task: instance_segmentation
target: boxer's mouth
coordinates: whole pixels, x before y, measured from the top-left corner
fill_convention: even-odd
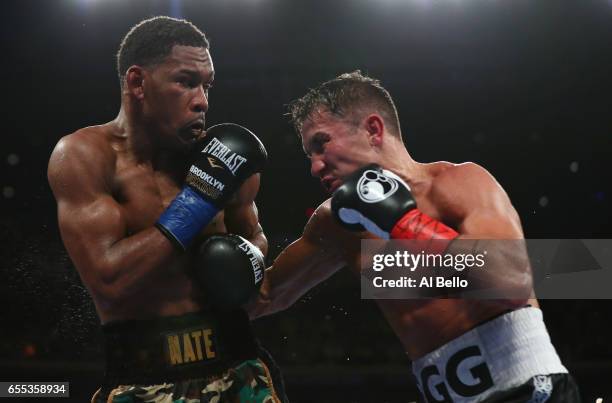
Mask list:
[[[194,138],[199,138],[203,135],[204,131],[204,120],[202,119],[198,119],[189,125],[189,129],[191,133]]]
[[[205,125],[204,119],[198,118],[188,123],[180,130],[180,134],[183,139],[189,141],[194,141],[202,137],[205,133],[204,129]]]
[[[341,181],[338,179],[337,179],[333,181],[330,186],[330,190],[328,190],[332,193],[339,187],[342,185],[342,181]]]
[[[330,193],[333,193],[342,183],[340,180],[333,177],[325,177],[321,179],[321,183],[324,188]]]

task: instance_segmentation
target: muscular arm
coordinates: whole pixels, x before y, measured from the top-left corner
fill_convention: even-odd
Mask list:
[[[123,298],[136,292],[147,284],[149,280],[166,267],[168,263],[177,252],[168,239],[153,227],[128,236],[126,220],[121,207],[113,197],[110,182],[114,169],[114,154],[108,145],[96,137],[93,133],[81,131],[64,138],[57,145],[51,156],[48,169],[48,179],[57,201],[59,226],[66,249],[90,292],[110,304],[119,303]]]
[[[224,219],[226,227],[229,233],[233,233],[241,236],[248,240],[260,249],[265,256],[267,255],[268,247],[267,239],[259,222],[257,206],[254,201],[260,186],[260,174],[255,174],[246,180],[228,205],[224,208]]]
[[[341,268],[351,263],[351,256],[358,258],[359,239],[336,225],[332,219],[328,201],[319,207],[307,223],[302,237],[291,244],[277,257],[271,267],[266,270],[264,280],[258,298],[247,307],[251,319],[270,314],[286,309],[294,303],[309,290],[332,275]]]
[[[442,213],[453,221],[460,235],[450,246],[449,253],[476,253],[487,250],[487,254],[485,270],[473,270],[463,274],[471,277],[471,284],[479,284],[484,287],[494,287],[497,297],[509,296],[508,304],[521,306],[532,292],[532,278],[524,241],[520,220],[506,193],[496,180],[483,168],[475,164],[467,163],[446,170],[436,182],[433,197],[443,201],[442,206],[447,202],[450,207]]]
[[[506,193],[496,180],[484,168],[472,163],[466,163],[449,168],[438,177],[432,192],[432,197],[442,201],[442,210],[454,222],[460,233],[460,239],[523,239],[523,234],[519,218]]]

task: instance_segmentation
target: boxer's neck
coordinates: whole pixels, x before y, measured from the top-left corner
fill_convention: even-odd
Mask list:
[[[177,170],[184,171],[184,166],[183,158],[176,158],[178,153],[159,146],[153,134],[136,118],[134,113],[129,106],[122,105],[122,106],[117,116],[112,123],[115,128],[113,132],[114,136],[125,140],[125,151],[140,163],[149,163],[154,170],[163,171],[174,174]]]
[[[425,177],[425,172],[422,164],[417,162],[412,158],[404,145],[401,141],[389,137],[391,141],[387,140],[388,142],[381,150],[379,164],[385,168],[395,173],[410,185],[416,182],[420,182]]]

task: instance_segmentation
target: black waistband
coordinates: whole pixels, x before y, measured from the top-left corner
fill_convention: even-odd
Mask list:
[[[109,323],[103,326],[106,351],[106,369],[105,380],[107,385],[130,384],[151,384],[174,381],[185,379],[206,377],[217,374],[241,361],[257,357],[257,345],[246,313],[241,310],[221,313],[201,312],[172,317],[163,317],[146,320],[133,320]]]

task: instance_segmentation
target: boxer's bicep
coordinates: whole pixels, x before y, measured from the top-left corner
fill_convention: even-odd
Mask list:
[[[107,266],[108,259],[107,255],[112,246],[126,236],[126,224],[116,202],[110,198],[102,196],[88,203],[72,203],[68,200],[58,201],[58,219],[60,231],[64,244],[72,260],[81,273],[89,273],[99,275],[111,270]]]
[[[152,226],[135,234],[129,233],[126,219],[121,206],[114,198],[109,185],[113,162],[102,150],[73,141],[66,147],[61,140],[51,158],[48,174],[50,183],[57,201],[59,229],[66,248],[84,282],[93,294],[106,300],[119,302],[145,285],[158,271],[167,270],[168,264],[176,253],[176,249],[167,238],[159,230]]]
[[[514,215],[504,210],[492,211],[477,211],[475,210],[468,213],[459,226],[459,231],[463,239],[464,238],[491,239],[523,239],[523,234],[520,224],[516,219]]]
[[[50,160],[48,173],[49,181],[57,202],[58,222],[62,238],[66,248],[77,268],[86,270],[79,270],[85,275],[93,269],[97,268],[104,259],[105,252],[115,243],[126,235],[127,227],[119,205],[110,194],[104,180],[104,167],[99,159],[90,155],[83,155],[87,149],[82,147],[76,147],[64,144],[60,141]]]
[[[500,303],[507,308],[514,308],[525,304],[532,291],[532,278],[519,218],[506,193],[499,183],[485,169],[473,164],[467,164],[458,167],[445,178],[446,182],[440,182],[439,195],[447,198],[443,201],[452,205],[456,225],[460,236],[456,239],[461,241],[451,243],[447,252],[451,253],[479,255],[484,256],[485,270],[465,270],[464,275],[474,289],[481,287],[495,291],[501,296]]]
[[[459,225],[459,231],[462,236],[466,237],[484,239],[523,239],[523,234],[520,220],[506,193],[496,181],[491,179],[485,181],[475,188],[470,196],[464,201],[466,204],[463,209],[465,213]]]
[[[449,218],[449,224],[454,224],[460,234],[464,238],[495,239],[519,239],[523,237],[520,220],[506,192],[490,173],[476,164],[467,163],[455,166],[447,170],[436,180],[435,189],[435,196],[440,202],[444,216]]]

